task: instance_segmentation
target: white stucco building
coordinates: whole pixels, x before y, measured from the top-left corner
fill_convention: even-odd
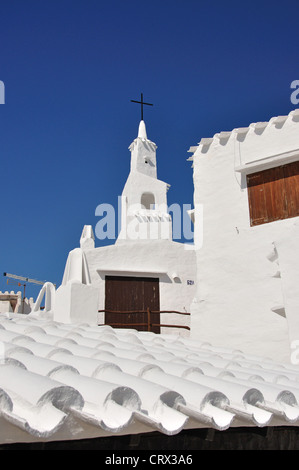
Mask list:
[[[84,226],[79,247],[70,252],[67,261],[62,283],[55,294],[55,304],[54,319],[68,323],[83,320],[96,324],[108,324],[116,326],[121,322],[132,328],[147,329],[145,325],[136,325],[136,323],[147,323],[148,317],[146,312],[149,307],[152,312],[164,311],[160,314],[153,314],[151,322],[155,324],[176,325],[190,327],[190,316],[168,312],[176,311],[189,314],[195,290],[196,268],[195,252],[190,247],[172,240],[172,218],[168,212],[167,199],[168,184],[157,178],[156,144],[148,139],[143,119],[139,124],[138,134],[130,146],[131,162],[130,172],[121,197],[121,229],[115,244],[96,248],[94,232],[91,226]],[[183,335],[190,334],[187,328],[175,328],[154,326],[153,332],[175,332]],[[132,314],[114,314],[110,311],[141,311],[140,315]],[[98,310],[109,310],[110,312],[98,314]]]
[[[28,314],[32,309],[34,304],[34,300],[31,296],[31,298],[22,297],[21,291],[16,292],[12,291],[6,291],[4,292],[0,291],[0,314],[8,312],[21,313]]]
[[[299,200],[298,185],[299,164],[298,111],[285,116],[203,140],[193,150],[194,182],[195,249],[172,241],[171,220],[167,211],[167,184],[156,178],[156,145],[147,138],[144,122],[140,123],[138,136],[131,145],[131,170],[122,195],[122,227],[116,243],[111,246],[96,248],[92,226],[83,227],[80,246],[69,252],[61,285],[57,291],[52,283],[44,283],[30,314],[20,314],[9,304],[0,316],[0,448],[19,449],[18,444],[51,449],[113,449],[117,453],[121,449],[174,449],[189,450],[212,449],[297,449],[299,414],[299,352],[290,364],[290,344],[297,341],[298,327]],[[191,317],[168,314],[160,318],[152,315],[151,322],[191,326],[191,330],[151,326],[152,331],[147,331],[147,316],[97,314],[99,310],[148,310],[162,310],[191,311]],[[126,328],[118,328],[118,321],[124,322]],[[40,308],[45,296],[45,308]]]
[[[155,325],[177,325],[183,328],[153,326],[152,331],[159,333],[174,333],[219,346],[236,349],[284,362],[290,362],[299,349],[299,218],[299,109],[284,116],[274,117],[268,122],[253,123],[247,127],[219,133],[210,138],[203,138],[197,146],[191,147],[194,179],[194,210],[191,216],[195,224],[195,248],[172,240],[172,223],[167,204],[168,184],[157,178],[156,144],[148,139],[144,120],[140,122],[137,136],[130,145],[131,159],[130,171],[121,196],[121,230],[114,244],[96,248],[93,228],[87,224],[83,229],[79,246],[69,253],[61,285],[55,293],[49,285],[46,311],[53,310],[53,320],[66,323],[85,321],[91,324],[107,324],[118,328],[122,322],[128,328],[147,330],[148,321],[147,308],[153,313],[150,322]],[[38,299],[33,310],[38,311],[41,303]],[[185,316],[170,312],[192,313]]]
[[[299,110],[294,110],[287,116],[274,117],[268,122],[255,123],[246,128],[239,128],[229,132],[221,132],[210,138],[203,138],[197,146],[191,147],[194,177],[194,205],[201,208],[203,225],[196,224],[196,236],[203,234],[203,245],[196,251],[197,261],[197,282],[196,301],[193,306],[191,321],[191,337],[219,345],[240,349],[249,353],[265,355],[281,361],[289,361],[294,347],[299,339],[299,146]]]

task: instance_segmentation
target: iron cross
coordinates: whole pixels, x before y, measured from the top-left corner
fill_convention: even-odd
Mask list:
[[[139,101],[131,100],[131,102],[137,103],[141,104],[141,120],[143,120],[143,105],[148,105],[153,106],[153,104],[144,102],[143,99],[143,93],[141,93],[141,101]]]

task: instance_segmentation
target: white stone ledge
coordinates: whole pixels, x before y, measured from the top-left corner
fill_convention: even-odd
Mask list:
[[[261,159],[250,162],[236,167],[234,171],[244,174],[249,174],[268,169],[283,165],[294,162],[299,160],[299,149],[297,149],[292,151],[281,154],[271,156]]]

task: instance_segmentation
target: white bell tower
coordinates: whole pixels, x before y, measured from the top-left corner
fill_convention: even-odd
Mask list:
[[[145,122],[141,120],[139,126],[137,138],[131,144],[129,148],[131,152],[131,164],[130,173],[126,183],[122,194],[121,215],[121,229],[118,240],[143,240],[172,239],[172,221],[167,209],[167,192],[170,186],[157,178],[156,144],[148,139],[146,129]]]
[[[156,153],[157,148],[156,144],[147,139],[147,135],[145,123],[142,119],[139,125],[138,133],[138,137],[132,143],[129,148],[131,152],[131,172],[134,171],[140,172],[153,178],[157,178]]]

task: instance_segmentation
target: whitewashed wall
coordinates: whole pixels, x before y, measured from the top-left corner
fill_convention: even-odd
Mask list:
[[[202,139],[193,156],[194,176],[194,206],[203,205],[203,245],[197,252],[197,285],[196,298],[192,310],[192,336],[216,345],[239,349],[247,353],[263,355],[282,361],[290,361],[290,340],[299,335],[288,308],[288,300],[290,296],[290,288],[284,288],[283,280],[279,263],[283,263],[283,271],[289,273],[294,269],[295,260],[299,252],[299,240],[295,239],[289,249],[295,251],[297,255],[288,253],[288,244],[290,230],[298,221],[298,217],[266,224],[250,228],[248,199],[246,183],[246,174],[293,161],[299,160],[299,119],[297,110],[286,116],[274,118],[266,123],[257,123],[245,128],[217,134],[212,139]],[[299,287],[292,294],[292,308],[299,311]],[[278,240],[284,240],[285,255],[279,259],[279,247]],[[198,226],[195,233],[199,236]],[[280,316],[285,311],[286,316]]]

